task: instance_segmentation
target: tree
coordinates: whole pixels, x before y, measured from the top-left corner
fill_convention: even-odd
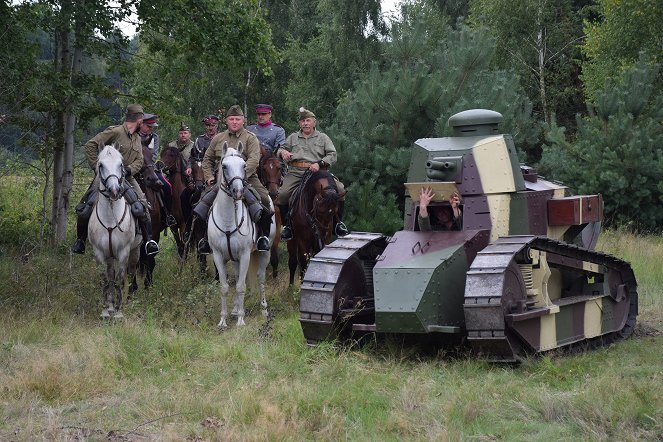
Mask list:
[[[590,114],[585,117],[578,116],[578,129],[574,141],[568,141],[565,136],[565,129],[552,123],[541,164],[541,172],[552,178],[565,181],[581,194],[603,194],[608,225],[627,225],[637,230],[650,231],[660,231],[663,224],[663,127],[660,122],[663,117],[663,92],[656,85],[656,79],[659,74],[659,65],[651,65],[644,56],[640,61],[596,94],[595,104],[589,106]]]
[[[473,23],[480,24],[488,27],[497,39],[497,65],[501,67],[514,66],[522,77],[529,96],[544,122],[549,123],[553,114],[563,119],[566,115],[572,116],[579,110],[581,103],[577,93],[577,79],[579,72],[576,60],[579,55],[577,47],[583,37],[580,17],[577,2],[570,0],[524,0],[516,2],[508,0],[473,0],[471,4],[471,19]]]
[[[585,30],[587,37],[582,47],[582,52],[587,58],[581,70],[586,94],[590,101],[594,101],[609,79],[618,77],[627,69],[635,64],[639,59],[641,54],[652,63],[663,63],[663,43],[661,39],[661,23],[663,23],[663,3],[658,0],[599,0],[597,5],[598,19],[585,22]],[[663,83],[663,78],[660,73],[657,82],[660,87]]]
[[[375,230],[390,232],[402,225],[399,208],[405,199],[403,187],[409,162],[410,146],[419,138],[449,135],[446,120],[456,112],[477,107],[489,108],[502,112],[506,118],[502,130],[514,134],[517,145],[536,137],[538,130],[531,120],[531,105],[519,85],[518,78],[513,72],[492,68],[491,61],[495,51],[494,39],[485,30],[474,30],[462,25],[458,30],[451,28],[437,10],[425,5],[412,5],[405,8],[403,19],[392,27],[392,40],[385,48],[384,63],[374,62],[368,72],[356,82],[354,90],[346,94],[337,109],[334,124],[329,130],[339,150],[339,169],[352,197],[349,206],[349,222],[353,224],[369,218]]]

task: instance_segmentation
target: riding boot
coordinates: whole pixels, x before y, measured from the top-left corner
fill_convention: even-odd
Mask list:
[[[261,218],[257,224],[259,232],[259,237],[257,241],[256,246],[257,250],[262,252],[270,250],[270,246],[269,235],[272,221],[271,216],[268,211],[263,211]]]
[[[293,239],[293,234],[289,219],[289,208],[288,204],[279,205],[280,210],[282,227],[281,236],[281,240],[286,241]]]
[[[200,239],[198,243],[197,250],[198,254],[202,255],[211,254],[212,252],[210,245],[209,245],[207,232],[205,232],[204,237]]]
[[[157,243],[153,239],[152,226],[146,210],[144,214],[137,218],[139,223],[141,231],[144,238],[145,244],[145,250],[148,255],[156,255],[159,251],[159,247]]]
[[[77,219],[77,238],[76,243],[72,246],[71,251],[78,254],[84,254],[85,252],[87,236],[88,236],[88,226],[89,218],[84,218],[79,216]]]
[[[339,220],[335,227],[335,233],[337,237],[342,237],[346,236],[350,233],[343,221],[345,208],[345,201],[339,201],[339,205],[337,214]]]

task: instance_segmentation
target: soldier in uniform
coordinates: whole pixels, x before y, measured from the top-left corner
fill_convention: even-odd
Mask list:
[[[191,174],[191,167],[189,167],[189,162],[194,143],[191,139],[191,132],[189,127],[182,122],[178,132],[178,136],[177,140],[173,141],[168,144],[168,147],[173,147],[178,149],[181,154],[185,164],[187,168],[185,172],[189,177]]]
[[[154,130],[158,125],[157,121],[158,117],[157,115],[146,113],[140,127],[140,134],[142,145],[147,146],[151,153],[153,163],[157,161],[160,148],[160,137]]]
[[[147,202],[144,194],[133,176],[140,171],[143,165],[142,147],[138,131],[144,117],[143,107],[135,103],[127,107],[125,122],[119,126],[110,126],[85,144],[85,154],[91,168],[96,171],[96,165],[99,153],[106,145],[114,144],[122,155],[126,182],[130,185],[124,192],[125,199],[131,206],[132,212],[138,221],[144,238],[146,254],[151,255],[159,252],[158,244],[152,239],[152,231]],[[99,177],[96,176],[81,201],[76,207],[77,217],[77,240],[72,249],[73,253],[84,254],[88,231],[88,223],[94,204],[98,197]]]
[[[218,131],[219,117],[215,115],[207,115],[202,121],[205,126],[205,133],[197,137],[192,148],[189,160],[189,169],[192,166],[194,161],[202,161],[204,157],[205,153],[211,142],[212,138],[217,135]]]
[[[191,199],[193,192],[193,178],[191,178],[192,170],[190,163],[190,158],[194,143],[191,139],[191,132],[189,127],[182,122],[178,132],[178,139],[167,144],[169,148],[176,148],[182,156],[186,168],[185,173],[187,176],[187,185],[184,189],[179,197],[182,210],[185,218],[189,218],[191,211]]]
[[[281,127],[273,123],[271,119],[272,115],[272,106],[269,104],[257,104],[255,107],[255,111],[257,115],[257,123],[247,126],[247,130],[255,134],[259,140],[261,144],[275,152],[278,147],[284,143],[285,139],[285,130]]]
[[[210,209],[218,191],[218,184],[212,187],[215,182],[215,172],[225,154],[224,146],[227,142],[227,147],[237,149],[246,162],[245,168],[247,185],[244,192],[244,199],[247,204],[251,218],[257,225],[260,234],[256,244],[257,251],[269,251],[270,245],[268,237],[271,223],[270,198],[266,189],[258,179],[257,172],[261,153],[258,139],[255,135],[244,128],[244,115],[240,106],[232,105],[226,115],[227,130],[215,136],[209,146],[203,159],[202,166],[206,183],[211,186],[209,192],[202,197],[194,209],[194,213],[199,217],[206,220]],[[200,240],[198,253],[212,253],[206,237]],[[260,201],[254,196],[251,187],[259,194]]]
[[[322,168],[328,168],[337,161],[337,152],[330,138],[326,134],[316,130],[317,121],[314,113],[301,107],[299,117],[299,123],[300,131],[292,134],[286,139],[284,144],[278,149],[277,154],[289,164],[288,172],[279,191],[277,202],[280,210],[283,227],[281,234],[282,240],[289,240],[293,238],[293,233],[289,221],[289,198],[300,182],[306,171],[316,172]],[[339,203],[338,213],[339,221],[335,227],[335,235],[340,236],[346,236],[349,232],[343,221],[344,211],[344,186],[338,179],[334,177],[339,194],[343,196]]]

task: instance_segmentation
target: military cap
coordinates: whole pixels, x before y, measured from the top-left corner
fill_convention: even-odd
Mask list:
[[[157,124],[158,116],[153,114],[147,113],[145,113],[143,119],[143,123],[150,127],[158,127],[158,122]]]
[[[244,116],[244,114],[240,106],[238,105],[232,105],[228,110],[226,114],[226,117],[235,116]]]
[[[131,104],[127,106],[126,114],[133,114],[144,113],[143,107],[141,105],[137,104]]]
[[[216,124],[219,122],[220,118],[216,115],[207,115],[207,116],[203,118],[202,122],[205,124]]]
[[[299,110],[299,120],[302,120],[306,118],[316,118],[314,113],[309,110],[305,109],[304,107],[300,107]]]
[[[183,122],[182,122],[180,127],[179,130],[180,131],[190,131],[190,127]]]
[[[261,113],[271,113],[273,109],[273,107],[269,104],[263,103],[259,103],[261,104],[256,104],[255,109],[256,113],[260,114]]]

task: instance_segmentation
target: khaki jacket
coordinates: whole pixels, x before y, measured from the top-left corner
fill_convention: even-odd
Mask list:
[[[216,168],[225,154],[223,147],[225,142],[227,142],[227,147],[237,149],[246,162],[245,168],[247,180],[256,174],[261,156],[259,142],[256,136],[242,127],[237,133],[231,133],[227,130],[215,136],[211,142],[205,153],[202,163],[205,182],[216,176],[214,174]],[[241,150],[239,147],[241,142]]]
[[[189,168],[189,160],[191,156],[191,152],[194,144],[194,142],[190,140],[184,145],[179,144],[179,140],[175,140],[168,144],[168,147],[174,147],[178,149],[182,155],[185,165]]]
[[[288,137],[282,147],[283,149],[287,150],[293,154],[292,158],[289,162],[304,161],[315,163],[322,160],[328,165],[333,165],[337,160],[337,153],[334,145],[330,138],[325,133],[314,130],[308,138],[304,137],[301,131],[293,133]]]
[[[107,145],[116,145],[123,158],[123,162],[124,166],[128,167],[132,175],[136,174],[143,168],[143,158],[141,140],[138,132],[129,133],[126,124],[118,126],[110,126],[90,140],[85,145],[85,152],[89,165],[95,171],[99,152]]]

